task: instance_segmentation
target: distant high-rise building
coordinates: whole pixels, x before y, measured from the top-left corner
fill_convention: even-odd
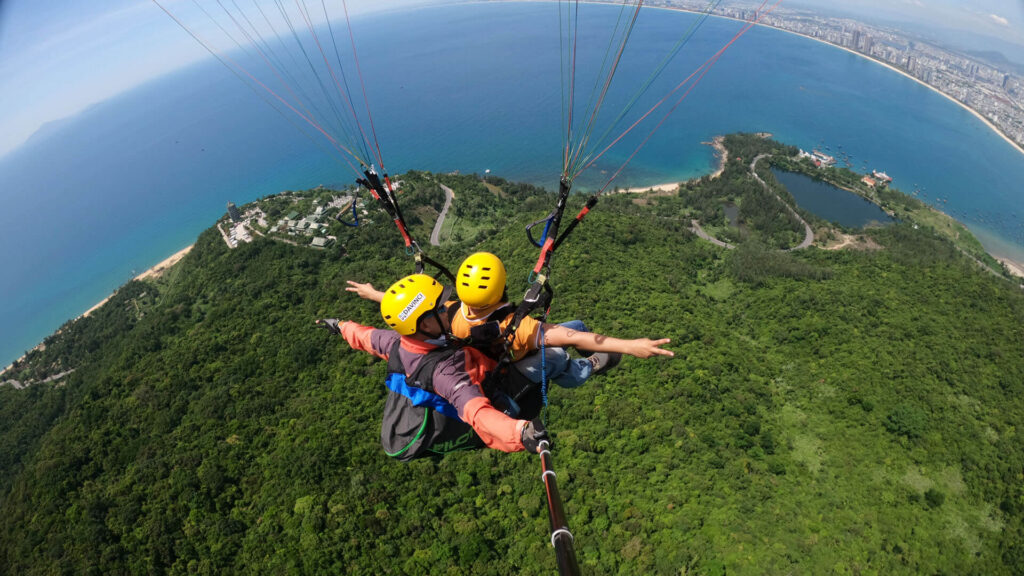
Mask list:
[[[239,222],[242,218],[240,213],[236,205],[232,202],[227,202],[227,208],[228,214],[230,218],[233,222]]]
[[[860,42],[861,38],[861,32],[858,30],[853,30],[852,36],[851,47],[854,49],[859,49]]]
[[[873,46],[873,39],[869,36],[865,36],[863,42],[863,51],[868,54],[870,54]]]
[[[1009,82],[1010,78],[1010,75],[1008,74],[1004,74],[1003,79],[1001,84],[1001,88],[1005,90],[1006,88],[1007,90]]]

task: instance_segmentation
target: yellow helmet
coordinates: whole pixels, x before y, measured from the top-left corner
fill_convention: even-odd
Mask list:
[[[410,336],[417,331],[419,320],[426,314],[437,308],[445,292],[444,287],[435,279],[425,274],[413,274],[399,280],[386,290],[380,305],[381,314],[385,322],[402,336]]]
[[[505,291],[506,275],[506,270],[501,260],[493,254],[485,252],[479,252],[471,255],[462,263],[456,275],[456,289],[460,300],[470,306],[477,308],[487,307],[500,302]]]

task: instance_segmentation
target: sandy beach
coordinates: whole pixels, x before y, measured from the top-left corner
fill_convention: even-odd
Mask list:
[[[142,280],[159,277],[178,262],[186,255],[190,252],[194,245],[190,245],[181,250],[140,274],[135,277],[134,280]],[[115,294],[111,294],[89,309],[76,319],[86,317],[106,303]]]
[[[718,167],[714,172],[710,174],[710,178],[716,178],[724,172],[724,168],[728,158],[728,152],[724,145],[724,136],[715,136],[711,142],[702,142],[711,146],[715,151],[716,158],[718,159]],[[675,192],[683,182],[672,182],[648,186],[641,186],[620,190],[620,193],[642,193],[651,191],[664,193],[665,192]],[[692,180],[697,180],[702,177],[697,177]]]
[[[156,278],[160,276],[179,261],[190,252],[194,245],[189,246],[172,255],[164,260],[135,277],[134,280],[143,280],[151,278]],[[105,298],[89,309],[76,319],[86,317],[106,303],[116,292]]]
[[[1024,263],[1003,257],[995,256],[995,258],[1004,264],[1012,274],[1021,278],[1024,278]]]
[[[194,245],[190,245],[167,258],[141,274],[135,277],[135,280],[141,280],[158,277],[180,261],[186,255],[191,251]]]
[[[620,193],[642,193],[651,191],[658,192],[673,192],[678,189],[680,183],[665,183],[649,186],[644,186],[636,187],[620,190]]]

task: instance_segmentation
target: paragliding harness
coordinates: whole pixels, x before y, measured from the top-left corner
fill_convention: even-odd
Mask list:
[[[485,445],[471,427],[460,419],[455,407],[434,391],[433,375],[437,365],[465,347],[460,342],[430,351],[422,358],[414,372],[408,376],[400,357],[400,340],[393,345],[388,358],[386,385],[389,392],[385,404],[381,430],[381,443],[386,454],[401,461],[431,456],[442,456],[451,452],[481,448]],[[508,379],[502,379],[497,387],[485,393],[498,410],[509,410],[508,399],[529,383],[525,378],[514,373]],[[537,399],[526,398],[516,417],[530,419],[536,417],[540,409],[539,394]]]
[[[471,327],[467,344],[476,348],[494,360],[499,362],[506,354],[505,340],[500,321],[516,311],[517,305],[509,303],[492,312],[487,321]]]
[[[357,208],[358,196],[354,191],[351,203],[352,221],[350,222],[345,220],[344,217],[345,210],[343,210],[335,216],[335,220],[346,226],[353,227],[358,227],[360,223],[358,216]]]
[[[559,236],[559,229],[570,189],[570,184],[564,177],[560,182],[560,190],[555,209],[544,218],[528,225],[526,231],[530,242],[542,249],[532,273],[530,285],[521,303],[515,307],[512,319],[492,340],[500,347],[499,364],[491,373],[491,377],[498,379],[516,370],[510,370],[513,359],[511,351],[515,334],[523,320],[538,309],[542,312],[538,319],[542,324],[549,314],[554,292],[547,280],[550,269],[550,262],[553,252],[560,246],[598,201],[597,195],[589,197],[584,206],[567,228]],[[538,385],[531,383],[512,397],[517,402],[535,390]],[[532,229],[543,222],[545,226],[540,242],[533,238]],[[509,314],[512,304],[492,314],[495,318],[502,319]],[[486,327],[488,323],[480,327],[482,337],[486,337],[489,331],[493,333],[494,327]],[[541,384],[541,398],[546,408],[546,381]],[[492,384],[487,382],[485,388]]]

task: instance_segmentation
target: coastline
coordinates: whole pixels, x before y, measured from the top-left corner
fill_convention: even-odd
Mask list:
[[[154,279],[159,277],[176,264],[194,248],[194,243],[175,253],[133,278],[133,280],[139,280]],[[116,289],[115,291],[91,307],[80,315],[70,321],[74,322],[89,316],[105,304],[117,293]],[[0,371],[0,377],[4,374],[16,364],[24,359],[26,355],[23,355]],[[41,343],[31,349],[32,351],[43,349],[45,344]],[[59,329],[56,333],[60,333]]]
[[[981,113],[962,102],[935,87],[888,63],[844,47],[802,34],[770,26],[767,27],[834,47],[860,57],[887,68],[946,98],[974,116],[1020,153],[1024,156],[1024,147],[1012,139]]]
[[[657,193],[673,192],[678,189],[681,183],[677,182],[670,182],[648,186],[644,186],[634,187],[622,190],[620,190],[620,193],[644,193],[653,191]]]
[[[194,243],[173,254],[167,258],[133,278],[133,280],[144,280],[152,278],[158,278],[190,252],[194,245]],[[115,292],[105,298],[74,319],[77,320],[88,316],[102,306],[116,294],[116,289]]]
[[[712,179],[719,177],[724,171],[728,158],[728,152],[724,145],[724,136],[719,135],[712,138],[712,142],[701,142],[710,146],[715,150],[715,156],[718,161],[718,166],[715,171],[707,175]],[[633,187],[620,191],[620,193],[640,193],[652,191],[661,193],[668,192],[674,192],[682,185],[688,182],[694,182],[706,176],[699,176],[685,181],[664,183],[651,186],[641,186]]]
[[[1024,263],[1005,257],[997,256],[993,254],[993,257],[1002,262],[1013,275],[1024,279]]]
[[[757,26],[775,30],[810,40],[844,51],[889,69],[946,98],[974,116],[1024,156],[1024,145],[1016,142],[1007,135],[997,126],[979,112],[948,94],[900,69],[888,63],[870,56],[824,40],[768,24],[758,23]],[[678,7],[656,6],[648,6],[648,8],[681,12],[693,14],[702,14],[702,12]],[[713,17],[740,22],[748,22],[741,19],[716,14],[712,14]]]
[[[134,280],[141,280],[160,277],[165,272],[176,264],[193,249],[194,244],[191,244],[135,277]]]
[[[679,187],[687,182],[698,180],[705,176],[700,176],[686,181],[665,183],[648,186],[639,186],[621,190],[620,193],[641,193],[652,192],[656,194],[662,194],[676,191]],[[728,160],[728,152],[724,145],[724,136],[719,135],[714,137],[711,142],[703,142],[714,148],[718,162],[718,168],[713,172],[709,174],[710,178],[715,178],[721,175]],[[991,250],[985,249],[991,256],[1005,265],[1012,275],[1024,279],[1024,262],[1008,257],[999,255]],[[932,206],[932,209],[944,214],[941,210]],[[829,249],[835,249],[843,247],[839,245]],[[764,137],[771,137],[771,134],[763,134]],[[846,191],[856,194],[852,189]],[[954,218],[954,221],[960,222]]]

